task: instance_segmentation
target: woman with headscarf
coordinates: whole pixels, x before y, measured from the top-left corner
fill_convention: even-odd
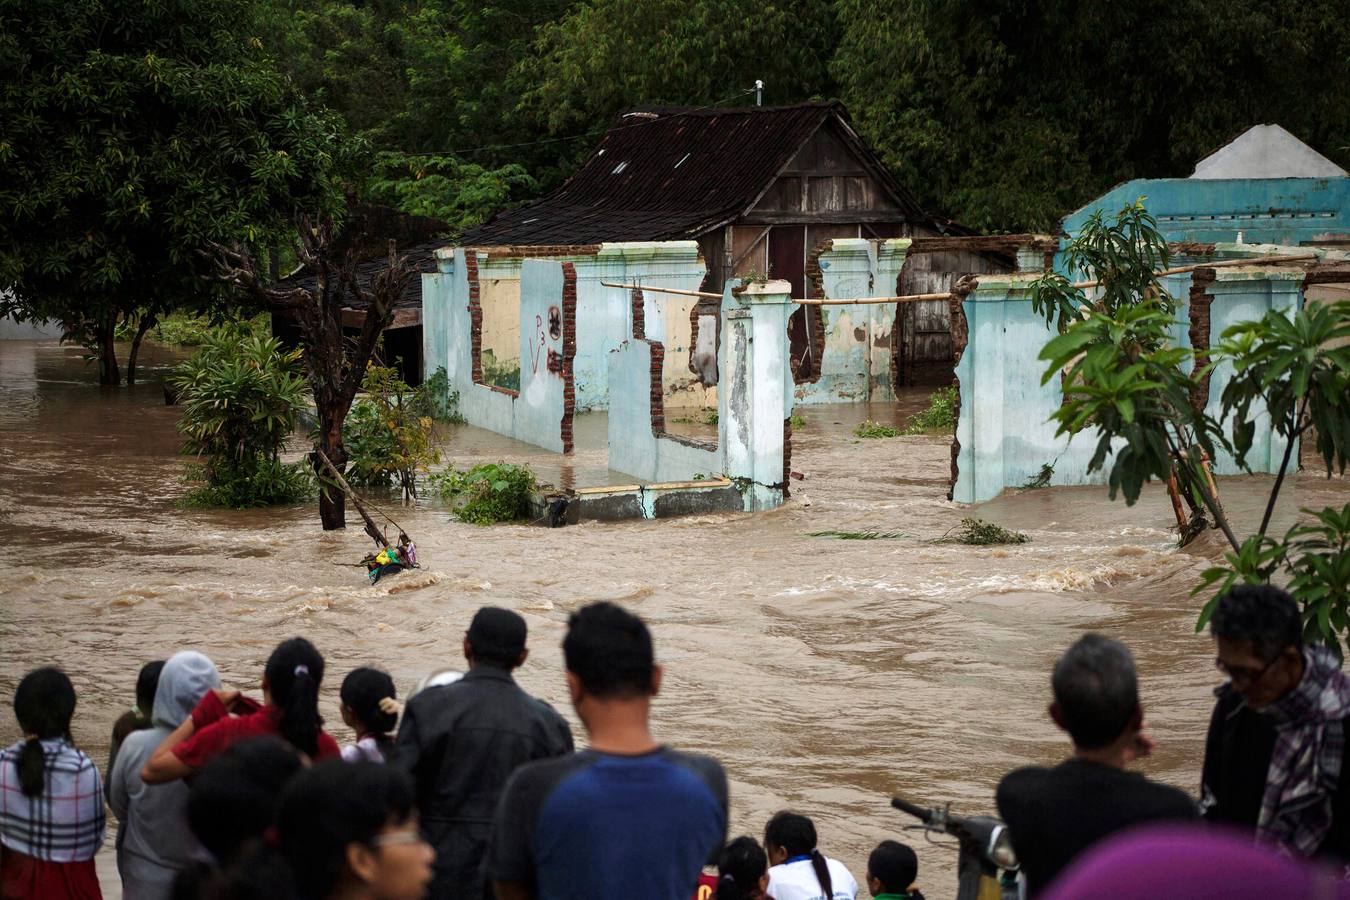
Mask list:
[[[184,650],[168,660],[160,674],[152,712],[152,728],[130,734],[123,743],[109,777],[111,806],[122,824],[117,859],[125,900],[158,900],[169,897],[176,875],[192,863],[201,848],[187,824],[188,785],[181,780],[148,786],[139,776],[142,768],[157,746],[187,719],[205,694],[221,686],[216,667],[204,654]]]

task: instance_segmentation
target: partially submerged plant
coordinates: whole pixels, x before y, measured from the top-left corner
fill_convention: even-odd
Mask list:
[[[350,467],[346,477],[354,484],[370,486],[399,485],[405,500],[417,500],[416,478],[440,461],[439,451],[432,444],[432,418],[417,414],[415,401],[417,394],[391,367],[378,366],[373,363],[368,364],[363,384],[366,395],[354,403],[343,425],[343,442],[348,452]]]
[[[1051,463],[1042,464],[1040,471],[1035,475],[1028,479],[1026,483],[1023,485],[1023,489],[1037,489],[1044,488],[1049,486],[1054,473],[1054,465]]]
[[[870,420],[866,420],[858,425],[854,430],[853,434],[860,438],[890,438],[900,436],[906,432],[895,426]]]
[[[531,470],[524,466],[506,463],[478,464],[465,471],[449,468],[428,478],[428,486],[444,499],[451,501],[460,520],[472,524],[484,525],[520,519],[528,514],[530,496],[536,486],[536,480]]]
[[[957,389],[953,385],[932,393],[930,403],[926,409],[909,417],[903,433],[909,435],[921,434],[934,431],[949,431],[955,428],[958,409]]]
[[[1015,532],[998,525],[975,518],[969,517],[963,519],[959,525],[950,529],[937,543],[956,543],[970,545],[986,545],[1019,544],[1030,542],[1030,538],[1021,532]]]

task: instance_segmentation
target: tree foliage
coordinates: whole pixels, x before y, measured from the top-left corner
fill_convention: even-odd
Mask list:
[[[927,207],[981,229],[1050,231],[1062,216],[1113,185],[1134,177],[1186,176],[1199,159],[1252,124],[1277,121],[1344,165],[1350,161],[1350,20],[1335,0],[1289,4],[1266,0],[1094,3],[1059,0],[1030,4],[1020,0],[838,0],[842,32],[831,70],[862,132]]]
[[[1350,634],[1350,509],[1301,510],[1304,517],[1277,540],[1267,531],[1298,442],[1310,432],[1328,474],[1345,471],[1350,456],[1350,302],[1306,303],[1294,311],[1271,311],[1258,320],[1230,325],[1204,361],[1170,341],[1177,328],[1175,305],[1159,282],[1157,271],[1167,265],[1166,244],[1141,201],[1120,211],[1113,223],[1095,214],[1065,253],[1071,270],[1099,282],[1092,294],[1063,275],[1048,271],[1031,289],[1032,304],[1058,332],[1039,353],[1047,365],[1043,382],[1062,377],[1066,401],[1052,414],[1061,435],[1089,434],[1098,441],[1088,471],[1106,470],[1113,499],[1119,490],[1132,505],[1150,479],[1172,481],[1194,510],[1206,512],[1224,533],[1230,547],[1223,564],[1207,569],[1195,591],[1213,591],[1196,626],[1203,628],[1218,598],[1235,583],[1285,579],[1304,609],[1309,634],[1337,649]],[[1258,420],[1267,420],[1286,447],[1261,520],[1244,539],[1244,523],[1230,523],[1204,464],[1221,447],[1246,471]],[[1220,397],[1220,414],[1212,418],[1194,401],[1203,378],[1226,366],[1232,374]]]
[[[171,379],[182,408],[178,427],[185,439],[183,451],[199,456],[203,465],[189,473],[189,480],[198,483],[186,500],[190,505],[242,508],[300,501],[310,492],[310,482],[301,463],[284,464],[279,457],[286,441],[295,428],[304,400],[304,380],[300,372],[300,351],[284,351],[276,339],[252,334],[247,327],[224,327],[213,330],[195,355],[177,367]]]
[[[0,313],[60,320],[70,337],[98,350],[104,383],[120,380],[112,341],[118,321],[136,320],[148,327],[165,312],[186,304],[206,304],[222,294],[201,279],[207,268],[197,252],[210,241],[243,242],[266,248],[279,236],[293,209],[332,209],[341,205],[337,176],[348,159],[342,119],[305,101],[267,61],[255,32],[262,0],[173,0],[151,4],[129,0],[0,0],[0,167],[0,283],[13,291]]]
[[[405,501],[417,499],[416,481],[419,474],[427,474],[430,465],[440,462],[439,452],[432,443],[433,419],[419,414],[416,391],[399,377],[396,368],[368,364],[362,386],[366,396],[355,401],[343,426],[343,440],[352,466],[346,476],[352,484],[374,486],[399,485]]]

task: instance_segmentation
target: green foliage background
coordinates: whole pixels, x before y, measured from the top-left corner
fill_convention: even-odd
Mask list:
[[[455,0],[272,0],[268,48],[305,94],[332,107],[385,157],[369,186],[382,197],[467,227],[505,204],[521,202],[552,188],[574,168],[618,111],[635,104],[748,105],[754,79],[764,79],[766,105],[834,98],[844,101],[861,133],[930,211],[991,231],[1045,230],[1083,203],[1129,177],[1187,176],[1196,161],[1254,123],[1278,122],[1343,166],[1350,163],[1350,19],[1336,0],[1235,0],[1086,4],[1065,0],[1030,4],[1022,0],[541,0],[529,3]]]

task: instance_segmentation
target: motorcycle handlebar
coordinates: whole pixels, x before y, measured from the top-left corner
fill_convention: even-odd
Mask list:
[[[918,819],[926,824],[930,822],[934,814],[934,810],[918,806],[899,796],[894,796],[891,801],[891,805],[895,808],[908,814]]]

